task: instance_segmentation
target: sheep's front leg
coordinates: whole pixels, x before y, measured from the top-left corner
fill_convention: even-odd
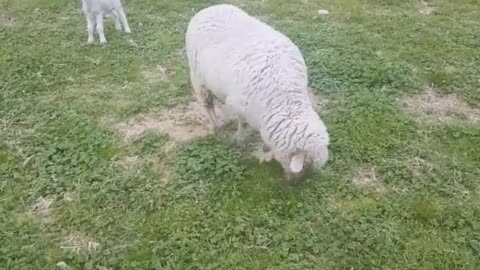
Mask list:
[[[87,20],[87,28],[88,38],[87,42],[89,43],[93,43],[94,41],[94,35],[95,21],[95,17],[91,15],[87,14],[86,16]]]
[[[101,13],[96,16],[96,29],[99,36],[100,43],[106,43],[107,41],[104,32],[104,25],[103,20],[104,22],[103,14]]]

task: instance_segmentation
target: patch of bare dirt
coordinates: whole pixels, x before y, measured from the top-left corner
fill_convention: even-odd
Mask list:
[[[73,233],[65,237],[63,242],[60,248],[66,250],[79,254],[79,253],[84,252],[90,253],[95,251],[99,248],[100,244],[99,243],[94,241],[88,237],[82,234],[78,233]]]
[[[383,193],[385,192],[385,188],[381,182],[377,179],[374,168],[359,168],[361,169],[357,169],[354,173],[353,179],[353,183],[359,187],[369,189],[379,193]]]
[[[0,27],[11,27],[15,26],[16,22],[16,18],[14,16],[10,15],[0,12]]]
[[[40,197],[40,199],[39,197],[34,205],[33,204],[32,210],[34,214],[38,219],[41,222],[46,224],[50,224],[54,222],[52,215],[53,204],[53,200],[42,197]]]
[[[158,65],[152,68],[147,68],[142,71],[142,74],[147,82],[151,83],[155,83],[168,81],[168,79],[171,74],[165,67]]]
[[[189,103],[190,104],[177,106],[173,108],[163,110],[155,115],[141,115],[124,123],[120,124],[119,129],[120,132],[126,142],[136,139],[148,131],[153,131],[166,134],[177,143],[185,142],[197,138],[204,137],[210,134],[208,122],[205,111],[201,104],[195,100]],[[221,104],[217,104],[216,108],[217,120],[223,124],[233,118],[224,108]]]
[[[422,114],[424,117],[441,122],[447,122],[455,119],[460,120],[466,120],[473,123],[480,123],[480,110],[469,106],[460,98],[456,94],[442,95],[436,92],[432,89],[428,88],[421,94],[404,99],[402,103],[410,110]]]

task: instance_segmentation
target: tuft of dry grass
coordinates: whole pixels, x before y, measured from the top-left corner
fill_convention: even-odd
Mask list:
[[[380,193],[385,193],[385,188],[381,182],[377,179],[374,167],[371,167],[367,168],[358,168],[354,171],[353,182],[356,185],[361,188],[363,188],[374,191]]]
[[[82,252],[85,252],[90,253],[94,252],[98,249],[100,245],[99,243],[94,241],[90,238],[80,233],[72,233],[65,237],[63,242],[60,248],[66,250],[79,254]]]
[[[147,82],[153,84],[153,83],[164,82],[168,81],[170,75],[166,67],[160,66],[162,65],[158,65],[152,68],[145,68],[142,72],[143,77],[144,77]]]
[[[54,222],[54,220],[52,216],[53,200],[51,199],[46,198],[42,197],[39,197],[36,202],[32,207],[33,212],[40,222],[46,224],[50,224]]]

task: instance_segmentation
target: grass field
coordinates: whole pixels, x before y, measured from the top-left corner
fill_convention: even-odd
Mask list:
[[[302,185],[293,188],[285,185],[280,166],[274,163],[258,164],[246,148],[231,145],[232,126],[227,124],[221,137],[202,137],[206,130],[196,122],[202,112],[192,98],[184,51],[184,35],[189,18],[199,9],[221,1],[205,0],[132,0],[125,4],[133,33],[129,35],[117,33],[111,20],[106,21],[107,45],[87,45],[86,22],[80,11],[80,1],[58,0],[0,0],[0,269],[403,269],[480,269],[480,6],[476,0],[397,1],[393,0],[284,0],[230,0],[288,35],[301,48],[308,65],[311,88],[319,95],[319,113],[329,129],[331,158],[323,170],[317,172]],[[329,16],[318,16],[318,9],[330,10]]]

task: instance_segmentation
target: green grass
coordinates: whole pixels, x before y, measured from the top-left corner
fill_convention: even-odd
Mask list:
[[[421,1],[368,0],[306,1],[232,1],[286,33],[302,50],[308,65],[311,86],[331,101],[319,112],[329,129],[331,138],[331,158],[323,170],[315,173],[304,185],[293,187],[285,185],[279,164],[260,164],[248,158],[244,149],[232,145],[222,138],[200,139],[181,146],[172,153],[164,151],[170,139],[162,134],[151,133],[131,143],[124,143],[114,125],[139,114],[151,114],[188,101],[191,94],[184,50],[184,33],[189,19],[198,9],[221,1],[197,0],[193,1],[141,0],[127,2],[128,16],[134,33],[128,36],[117,34],[110,19],[106,23],[108,45],[86,45],[85,20],[80,12],[79,2],[63,0],[0,0],[0,269],[55,269],[61,261],[75,269],[480,269],[480,125],[460,119],[449,122],[427,123],[404,109],[398,100],[419,94],[428,86],[440,93],[456,93],[472,108],[479,108],[480,8],[477,2],[469,0],[434,0],[427,2],[437,9],[430,15],[420,15]],[[374,168],[374,178],[383,191],[359,184],[354,178],[362,168]],[[146,81],[143,74],[158,65],[167,68],[168,80]],[[54,201],[49,212],[41,214],[32,209],[40,197]],[[80,237],[78,253],[71,249],[73,236]],[[328,9],[332,14],[324,18],[316,14],[317,9]],[[14,26],[2,24],[9,15],[16,19]],[[137,157],[129,166],[122,165],[128,157]]]

